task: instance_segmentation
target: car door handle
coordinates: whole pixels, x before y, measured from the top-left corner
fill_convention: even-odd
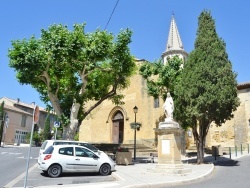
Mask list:
[[[77,161],[81,160],[78,158],[74,160],[79,160]]]

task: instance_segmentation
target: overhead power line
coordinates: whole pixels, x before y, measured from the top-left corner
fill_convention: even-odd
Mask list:
[[[107,23],[104,30],[106,30],[107,27],[110,21],[115,10],[118,4],[119,0],[117,0],[116,4],[113,10]]]

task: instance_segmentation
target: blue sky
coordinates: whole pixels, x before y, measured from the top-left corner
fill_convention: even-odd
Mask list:
[[[229,0],[225,1],[211,0],[120,0],[106,29],[110,32],[116,34],[122,29],[129,28],[133,31],[132,42],[130,45],[131,52],[136,58],[152,61],[158,59],[165,50],[172,13],[174,13],[179,32],[185,49],[189,54],[194,48],[194,41],[195,41],[199,15],[204,9],[211,10],[212,15],[216,22],[216,29],[219,36],[225,41],[227,52],[232,63],[234,71],[238,74],[237,79],[238,83],[250,81],[249,75],[250,69],[250,40],[249,36],[250,30],[249,22],[250,14],[250,1],[242,0]],[[14,70],[9,67],[8,50],[11,46],[11,41],[25,38],[29,38],[33,35],[39,39],[41,29],[46,29],[53,24],[63,24],[71,28],[74,23],[86,23],[86,32],[91,32],[96,30],[97,28],[104,29],[112,12],[117,0],[24,0],[20,1],[14,0],[0,0],[0,22],[1,26],[0,33],[0,97],[7,97],[13,99],[19,98],[23,102],[29,103],[34,102],[38,105],[44,107],[45,105],[40,101],[38,92],[30,86],[20,85],[16,80]]]

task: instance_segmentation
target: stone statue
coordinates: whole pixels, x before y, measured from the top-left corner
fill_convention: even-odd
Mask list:
[[[167,97],[163,106],[164,112],[166,116],[167,121],[168,120],[172,120],[173,119],[174,103],[172,98],[169,92],[167,93]]]

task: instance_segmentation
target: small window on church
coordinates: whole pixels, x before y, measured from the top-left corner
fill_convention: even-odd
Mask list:
[[[159,108],[159,98],[154,98],[154,108]]]

